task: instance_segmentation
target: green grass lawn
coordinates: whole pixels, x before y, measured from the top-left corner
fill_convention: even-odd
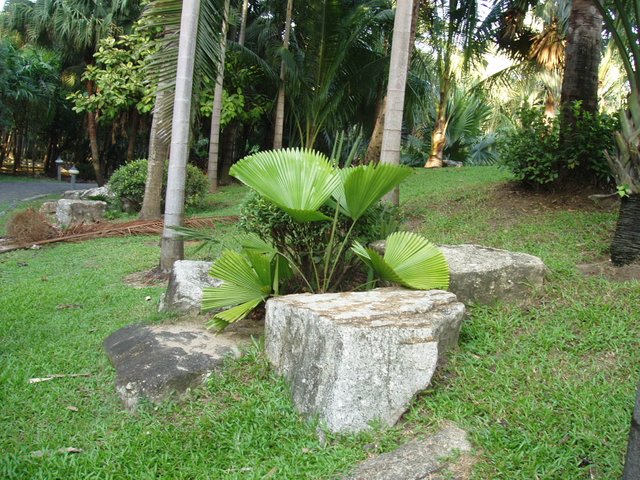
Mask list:
[[[29,479],[131,478],[294,479],[334,478],[371,453],[389,450],[411,437],[435,430],[442,421],[449,419],[468,431],[479,459],[473,471],[476,479],[609,479],[620,478],[635,390],[640,372],[639,282],[616,283],[579,274],[574,264],[605,258],[615,222],[615,211],[569,208],[532,208],[522,212],[496,201],[496,189],[509,178],[499,169],[484,167],[418,172],[404,183],[401,197],[410,227],[439,243],[476,243],[539,255],[550,268],[549,282],[525,307],[498,306],[473,308],[461,331],[460,348],[434,379],[431,387],[420,395],[397,427],[353,436],[317,436],[317,425],[302,421],[292,409],[285,384],[271,373],[258,345],[239,361],[230,361],[224,371],[182,404],[145,405],[135,416],[123,412],[114,388],[114,372],[101,348],[104,338],[120,327],[134,323],[174,321],[173,317],[156,313],[162,287],[132,288],[122,281],[127,275],[155,267],[159,254],[157,237],[133,237],[96,240],[78,244],[58,244],[38,250],[16,251],[0,256],[0,478]],[[208,209],[195,215],[235,215],[245,190],[234,185],[209,198]],[[58,373],[88,373],[88,377],[64,378],[29,385],[28,379]],[[235,226],[218,227],[214,233],[223,242],[212,251],[234,243]],[[77,454],[57,453],[68,446],[83,449]],[[194,245],[188,246],[187,256],[193,258]]]

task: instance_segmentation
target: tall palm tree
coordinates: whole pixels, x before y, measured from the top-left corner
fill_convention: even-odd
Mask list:
[[[478,2],[474,0],[435,0],[429,24],[432,45],[436,53],[436,61],[439,79],[439,89],[438,102],[436,108],[435,124],[431,136],[431,152],[425,164],[425,168],[438,168],[443,166],[443,154],[446,143],[449,114],[447,107],[450,97],[453,93],[455,81],[454,63],[457,54],[461,53],[463,59],[462,67],[466,68],[472,58],[483,50],[484,43],[478,35],[477,29],[480,25],[478,11]]]
[[[565,50],[564,71],[561,96],[561,123],[560,142],[564,142],[576,129],[576,120],[573,107],[576,102],[580,102],[583,111],[593,114],[598,113],[598,79],[599,67],[602,56],[602,39],[603,17],[599,10],[594,7],[593,0],[573,0],[569,20],[567,40]]]
[[[640,21],[640,0],[627,1],[614,0],[612,6],[600,0],[595,0],[595,4],[603,18],[605,23],[620,54],[630,87],[628,102],[628,110],[621,115],[622,131],[616,135],[617,154],[608,157],[619,188],[624,194],[622,200],[616,229],[611,246],[611,259],[615,266],[625,265],[640,259],[640,35],[638,31],[638,21]],[[636,436],[640,434],[636,425]]]
[[[218,167],[219,161],[218,157],[221,119],[223,90],[225,58],[229,18],[230,0],[225,0],[224,9],[220,39],[220,57],[214,92],[209,146],[207,175],[209,180],[209,192],[212,193],[216,192],[218,187]]]
[[[285,60],[284,57],[281,61],[280,74],[280,82],[278,92],[276,107],[274,132],[273,149],[278,149],[282,148],[284,131],[285,105],[285,85],[286,73]],[[282,46],[283,51],[288,51],[289,47],[292,18],[293,0],[288,0],[286,13],[285,24]]]
[[[198,21],[200,9],[200,0],[184,0],[182,8],[175,88],[175,95],[171,136],[171,142],[167,188],[165,218],[162,238],[160,262],[160,271],[169,273],[175,261],[182,259],[184,255],[182,236],[171,227],[182,226],[184,211],[184,202],[186,174],[186,165],[188,160],[191,112],[191,102]]]
[[[405,87],[406,85],[411,37],[412,11],[412,4],[407,1],[399,1],[396,8],[390,60],[389,77],[386,99],[386,106],[380,162],[396,165],[400,165],[400,150],[402,123],[404,108]],[[387,197],[394,205],[399,205],[399,191],[397,187]]]

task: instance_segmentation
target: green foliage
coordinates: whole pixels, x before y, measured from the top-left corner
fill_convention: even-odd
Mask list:
[[[558,119],[547,119],[542,108],[522,109],[519,113],[519,128],[505,135],[500,144],[500,162],[512,172],[517,180],[529,186],[540,186],[556,184],[571,180],[575,181],[580,180],[603,183],[609,182],[611,173],[604,153],[613,147],[613,133],[618,127],[618,122],[614,117],[607,115],[592,115],[581,110],[579,104],[575,104],[574,111],[577,120],[575,130],[568,139],[565,146],[561,146],[559,123]]]
[[[139,159],[128,163],[119,168],[114,172],[109,181],[109,186],[118,199],[122,200],[126,200],[131,203],[139,209],[143,202],[147,171],[147,159]],[[187,174],[185,188],[185,204],[188,206],[197,206],[202,204],[207,193],[208,189],[208,181],[206,176],[196,167],[189,164],[187,167]],[[165,198],[167,179],[167,165],[165,165],[162,190],[162,198]]]
[[[232,168],[231,173],[256,191],[243,208],[240,226],[256,236],[274,252],[269,262],[286,261],[293,274],[292,282],[283,282],[283,287],[292,291],[324,292],[350,289],[369,284],[354,252],[347,248],[350,242],[361,241],[366,244],[398,226],[394,216],[394,210],[378,204],[382,197],[410,175],[411,171],[404,167],[383,164],[341,168],[323,155],[311,150],[289,149],[254,154],[242,160]],[[214,264],[214,269],[230,278],[239,273],[251,280],[252,297],[247,298],[246,281],[243,287],[237,282],[216,299],[214,306],[237,305],[231,311],[216,315],[219,327],[244,316],[269,294],[264,287],[272,280],[273,290],[277,293],[276,284],[285,279],[281,276],[260,275],[259,270],[266,271],[261,259],[246,253],[247,260],[240,261],[241,257],[226,256]],[[427,286],[431,264],[425,263],[423,247],[414,249],[416,239],[412,239],[399,262],[391,262],[392,267],[402,269],[412,263],[420,266],[419,271],[402,278],[399,283],[416,288]],[[393,245],[405,242],[406,237],[391,241]],[[337,147],[333,153],[339,158],[341,148]]]
[[[74,103],[74,111],[80,113],[88,111],[99,112],[98,119],[104,122],[111,122],[120,114],[132,108],[136,108],[141,113],[149,113],[153,108],[156,91],[156,86],[144,72],[149,58],[154,52],[154,47],[147,36],[136,33],[129,35],[125,35],[118,38],[110,37],[100,40],[98,50],[94,55],[95,64],[88,65],[81,79],[86,82],[92,82],[96,90],[90,94],[86,92],[75,92],[66,97]]]
[[[447,262],[442,252],[433,244],[419,235],[412,232],[397,232],[392,234],[387,238],[384,256],[382,256],[372,248],[368,248],[355,241],[352,250],[383,279],[414,289],[449,289],[449,270]]]

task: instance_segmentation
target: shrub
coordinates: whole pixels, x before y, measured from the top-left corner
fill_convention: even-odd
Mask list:
[[[252,190],[241,207],[239,226],[246,233],[256,235],[266,243],[274,245],[278,251],[286,253],[289,258],[301,258],[300,265],[305,276],[310,277],[314,268],[313,259],[321,258],[331,242],[332,222],[298,222],[281,209]],[[351,239],[365,245],[384,238],[396,231],[400,222],[400,213],[397,207],[384,203],[379,203],[370,207],[355,225],[350,235]],[[337,291],[350,290],[366,281],[364,265],[348,250],[335,270],[340,273],[332,283],[331,289]],[[333,239],[333,250],[337,251],[339,245],[344,242],[352,222],[345,214],[339,214],[337,226]],[[326,205],[319,210],[332,219],[335,211]],[[300,290],[304,285],[292,286],[289,289]]]
[[[510,170],[517,180],[527,185],[536,187],[561,183],[570,181],[598,183],[610,183],[611,173],[604,152],[613,147],[613,134],[618,128],[618,120],[608,115],[592,115],[581,110],[577,103],[574,112],[577,122],[576,128],[564,146],[560,141],[560,130],[558,117],[550,121],[545,117],[543,108],[524,108],[518,113],[519,128],[504,136],[499,147],[501,164]]]
[[[143,202],[147,171],[147,159],[138,159],[123,165],[114,172],[109,181],[110,188],[114,194],[121,202],[133,205],[134,209],[139,210]],[[197,206],[202,204],[207,193],[208,189],[208,178],[198,168],[192,165],[187,165],[187,173],[185,189],[185,204],[188,206]],[[164,199],[166,191],[168,166],[165,166],[163,179],[162,198]]]
[[[28,209],[17,213],[7,222],[7,235],[20,243],[30,243],[48,239],[56,236],[56,230],[48,221],[45,215],[33,208]]]

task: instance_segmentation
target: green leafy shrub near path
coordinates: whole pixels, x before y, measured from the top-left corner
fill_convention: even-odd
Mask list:
[[[604,185],[611,182],[611,173],[604,151],[611,151],[614,146],[614,133],[619,127],[617,119],[608,115],[592,115],[581,110],[578,103],[573,109],[577,120],[576,135],[572,136],[570,144],[561,146],[559,121],[557,117],[551,120],[545,117],[544,108],[525,108],[520,111],[518,120],[519,128],[506,135],[499,144],[501,163],[513,173],[515,179],[529,186],[540,187],[577,179],[590,179]]]
[[[128,163],[119,168],[114,172],[109,181],[109,186],[118,199],[122,202],[126,201],[138,210],[140,209],[143,201],[147,171],[147,159],[139,159]],[[196,167],[192,165],[187,165],[187,173],[185,189],[185,202],[187,206],[198,206],[202,204],[207,193],[208,185],[207,177]],[[168,168],[165,164],[163,180],[162,194],[162,198],[165,198]]]

